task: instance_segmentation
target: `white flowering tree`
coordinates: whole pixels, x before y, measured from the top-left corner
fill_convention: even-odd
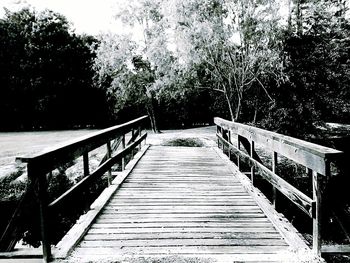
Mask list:
[[[210,88],[224,94],[232,120],[239,120],[246,92],[253,87],[259,88],[272,103],[273,99],[264,83],[264,79],[274,77],[276,81],[281,79],[282,67],[280,56],[278,33],[280,29],[279,16],[279,6],[277,1],[241,0],[230,1],[218,0],[208,0],[200,1],[194,0],[182,1],[178,0],[173,6],[172,16],[176,38],[178,55],[183,62],[191,64],[206,63],[207,71],[214,81],[215,86]]]

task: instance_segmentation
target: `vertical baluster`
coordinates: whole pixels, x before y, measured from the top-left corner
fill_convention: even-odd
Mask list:
[[[253,160],[254,159],[255,143],[256,142],[252,141],[250,143],[250,156]],[[255,175],[254,165],[252,165],[251,168],[251,181],[253,185],[254,183],[254,173]]]
[[[138,129],[138,137],[141,137],[142,136],[141,132],[142,132],[141,126],[139,126]],[[141,141],[138,146],[139,148],[140,151],[141,149]]]
[[[278,162],[278,157],[277,152],[274,151],[272,155],[272,172],[276,174],[276,170]],[[272,203],[274,208],[276,209],[276,204],[277,192],[275,187],[273,185],[272,187]]]
[[[112,154],[111,145],[110,141],[109,140],[106,144],[107,148],[107,158],[110,159]],[[112,173],[111,168],[109,168],[107,174],[108,185],[112,185],[111,184]]]
[[[219,134],[219,127],[217,124],[216,129],[216,133]],[[217,144],[218,148],[220,148],[219,143],[220,141],[218,137],[217,138]]]
[[[217,127],[217,131],[218,135],[222,136],[222,127],[218,126]],[[220,143],[220,139],[218,137],[218,148],[221,149]]]
[[[229,144],[233,143],[231,141],[231,130],[228,130],[228,140]],[[228,150],[228,156],[231,161],[231,149],[229,145]]]
[[[223,143],[222,144],[222,150],[225,155],[225,146],[226,134],[226,130],[222,128],[222,134],[221,134],[223,139],[224,139]]]
[[[89,175],[90,174],[89,167],[89,157],[88,152],[85,152],[83,155],[83,165],[84,173],[84,177]]]
[[[237,135],[237,147],[239,151],[241,150],[240,135]],[[240,161],[240,157],[241,156],[237,155],[237,166],[239,171],[241,171]]]
[[[131,131],[131,138],[133,138],[135,134],[135,130],[133,128]],[[131,159],[133,159],[134,155],[134,149],[131,149]]]
[[[123,134],[122,137],[122,150],[125,149],[125,134]],[[125,168],[125,157],[122,157],[122,170],[126,169]]]

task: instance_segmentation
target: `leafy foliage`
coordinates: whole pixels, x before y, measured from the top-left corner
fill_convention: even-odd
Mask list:
[[[0,93],[0,108],[3,117],[1,129],[27,129],[58,128],[71,128],[77,126],[103,124],[106,120],[105,96],[102,91],[93,87],[92,82],[93,71],[91,67],[93,55],[88,46],[97,40],[87,36],[78,36],[71,32],[68,21],[62,15],[49,11],[37,13],[28,9],[24,9],[16,13],[7,12],[5,18],[0,20],[0,40],[2,44],[0,50],[0,80],[1,84]]]

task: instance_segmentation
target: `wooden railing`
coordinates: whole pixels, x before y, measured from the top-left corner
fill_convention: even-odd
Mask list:
[[[242,161],[243,161],[251,167],[249,172],[252,183],[254,183],[254,174],[257,172],[272,185],[273,189],[272,204],[276,205],[276,189],[284,195],[313,220],[313,251],[319,256],[321,252],[321,214],[322,192],[324,185],[325,179],[329,178],[331,174],[330,164],[339,158],[342,152],[298,139],[276,133],[258,128],[218,118],[213,119],[217,127],[217,134],[218,146],[227,151],[229,156],[233,153],[237,158],[237,164],[239,171]],[[277,159],[279,155],[287,158],[294,162],[302,165],[306,167],[308,174],[312,176],[312,198],[299,190],[293,186],[276,174]],[[256,145],[271,153],[272,165],[271,170],[265,166],[256,151]],[[246,152],[242,151],[244,147]]]
[[[48,210],[53,210],[64,203],[70,200],[75,196],[78,195],[94,181],[107,173],[108,181],[110,184],[111,169],[116,163],[120,162],[123,170],[126,163],[125,157],[134,153],[136,147],[141,147],[141,142],[146,139],[147,133],[142,133],[142,129],[148,117],[144,116],[121,125],[114,126],[73,141],[55,148],[33,156],[27,157],[19,157],[15,160],[19,162],[27,163],[28,183],[27,190],[24,195],[11,220],[1,238],[0,242],[2,251],[11,251],[14,247],[18,239],[21,229],[19,222],[22,210],[26,208],[27,200],[35,198],[39,206],[41,239],[43,251],[43,257],[45,262],[49,261],[51,254],[51,248],[50,241],[48,237]],[[83,157],[84,177],[70,189],[54,200],[48,200],[48,195],[47,191],[48,187],[47,176],[51,171],[75,160],[81,156]],[[89,168],[89,152],[105,144],[107,152],[97,169],[90,173]],[[131,132],[130,140],[126,143],[125,135]]]

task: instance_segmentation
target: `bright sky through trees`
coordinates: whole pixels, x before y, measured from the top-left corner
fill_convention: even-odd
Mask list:
[[[115,11],[118,8],[115,0],[110,0],[0,0],[0,17],[3,17],[5,13],[4,8],[6,8],[12,11],[17,11],[24,7],[31,7],[38,11],[41,11],[45,9],[49,9],[62,14],[72,23],[73,27],[77,33],[85,33],[95,35],[99,34],[101,32],[127,32],[128,29],[124,27],[113,18]]]

